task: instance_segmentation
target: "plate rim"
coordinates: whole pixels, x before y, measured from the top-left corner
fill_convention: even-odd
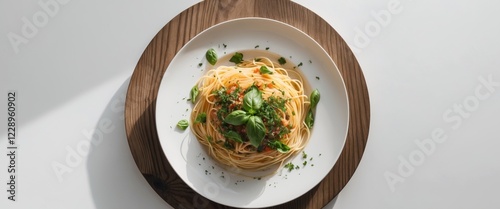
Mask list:
[[[304,190],[301,194],[296,197],[288,199],[287,201],[281,202],[275,204],[259,206],[235,205],[229,205],[223,202],[220,202],[206,196],[191,185],[192,183],[186,182],[184,177],[178,173],[178,171],[172,166],[174,171],[179,177],[185,183],[198,194],[206,198],[219,204],[233,207],[248,208],[259,208],[277,206],[291,201],[305,194],[323,181],[323,180],[333,169],[342,154],[347,141],[350,127],[350,114],[351,109],[349,96],[344,76],[342,74],[337,64],[321,44],[308,34],[296,27],[292,25],[275,19],[262,17],[241,17],[219,22],[209,27],[198,33],[185,43],[180,48],[175,54],[165,68],[165,73],[175,60],[180,52],[187,46],[188,46],[199,37],[213,29],[226,24],[235,22],[248,20],[267,21],[285,26],[297,32],[314,43],[321,51],[328,59],[328,62],[335,66],[335,69],[331,69],[340,77],[342,88],[342,93],[345,97],[346,118],[344,119],[346,126],[342,133],[343,136],[340,151],[335,157],[333,164],[321,179],[321,180],[315,183],[313,187]],[[160,108],[158,104],[160,100],[155,100],[155,123],[158,139],[161,140],[159,132],[160,129],[157,126],[159,118],[157,109]],[[163,147],[163,143],[160,141],[161,151],[165,156],[170,165],[172,160],[168,158]],[[164,73],[161,77],[158,89],[158,96],[161,91],[162,82],[166,76]],[[247,49],[237,49],[240,50],[253,50],[249,48]]]

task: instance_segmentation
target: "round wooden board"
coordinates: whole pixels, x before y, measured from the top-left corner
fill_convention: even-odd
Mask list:
[[[306,8],[288,0],[206,0],[191,7],[179,14],[160,30],[147,47],[141,57],[131,78],[127,94],[125,112],[125,123],[129,146],[137,166],[152,188],[169,204],[175,208],[230,208],[204,198],[185,184],[172,168],[165,156],[160,145],[155,124],[155,106],[161,79],[169,64],[178,51],[192,38],[207,28],[224,21],[244,17],[260,17],[274,19],[291,25],[301,30],[313,38],[326,50],[338,67],[346,85],[350,108],[348,133],[345,146],[336,164],[326,177],[315,187],[300,197],[291,201],[272,208],[322,208],[332,200],[349,181],[357,167],[363,154],[368,137],[370,116],[369,100],[367,88],[361,69],[352,52],[342,38],[325,20]]]

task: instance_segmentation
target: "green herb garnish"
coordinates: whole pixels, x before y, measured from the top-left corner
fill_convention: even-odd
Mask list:
[[[180,120],[177,124],[177,128],[178,127],[182,130],[186,130],[189,125],[189,122],[185,119]]]
[[[320,94],[318,90],[316,89],[311,93],[310,98],[310,106],[308,111],[306,115],[305,122],[307,127],[311,129],[314,124],[314,110],[320,100]]]
[[[262,66],[260,69],[260,73],[263,74],[273,74],[273,72],[269,70],[266,66]]]
[[[217,61],[217,55],[214,49],[212,48],[208,49],[205,56],[207,60],[211,65],[215,65]]]
[[[279,64],[281,65],[286,64],[286,59],[283,57],[282,57],[278,59]]]
[[[312,109],[309,109],[309,110],[306,116],[305,121],[306,125],[309,129],[313,127],[314,123],[314,117]]]
[[[237,132],[233,131],[231,131],[231,130],[223,134],[225,137],[236,142],[242,143],[243,141],[241,137]]]
[[[198,114],[195,120],[195,123],[205,123],[206,121],[206,113],[203,112],[203,113]]]
[[[230,143],[228,143],[230,142],[226,140],[224,143],[224,147],[227,149],[231,149],[230,150],[234,149],[234,146]]]
[[[268,142],[268,146],[274,149],[275,149],[281,153],[286,153],[290,151],[290,147],[288,147],[285,143],[284,145],[281,141],[277,140],[273,140]]]
[[[292,171],[295,167],[296,166],[292,163],[290,162],[286,164],[285,164],[284,168],[287,168],[289,170],[287,171]]]
[[[261,92],[254,86],[252,86],[248,92],[244,95],[243,102],[243,109],[250,113],[251,114],[255,114],[258,109],[262,106],[263,100]]]
[[[238,142],[243,143],[247,142],[251,144],[254,149],[259,152],[264,151],[266,147],[285,153],[289,152],[290,148],[279,140],[291,132],[291,127],[283,125],[283,117],[289,117],[288,115],[284,116],[281,114],[286,111],[286,103],[290,100],[283,97],[272,95],[264,99],[258,86],[253,85],[243,91],[243,95],[240,86],[236,82],[236,88],[232,87],[230,91],[224,87],[212,92],[215,97],[215,104],[217,107],[216,118],[220,122],[217,128],[218,132],[226,138],[226,142],[234,146]]]
[[[246,132],[251,144],[255,147],[258,147],[264,138],[265,134],[265,126],[261,118],[257,116],[251,116],[248,121],[246,125]]]
[[[194,104],[197,97],[199,93],[199,89],[197,85],[193,86],[190,92],[190,96],[189,100]]]
[[[239,52],[237,52],[231,57],[230,62],[232,62],[236,64],[238,64],[242,62],[243,60],[243,54]]]
[[[317,89],[313,90],[313,91],[310,96],[310,104],[311,108],[315,108],[318,103],[320,99],[320,94],[318,90]]]
[[[232,125],[241,125],[247,123],[247,122],[251,115],[247,114],[248,113],[242,110],[235,110],[225,117],[224,122],[225,122]]]
[[[241,125],[245,124],[246,128],[246,133],[248,138],[250,142],[254,147],[258,147],[264,138],[266,129],[264,123],[260,117],[254,115],[261,107],[263,103],[262,95],[256,86],[251,86],[245,94],[243,98],[243,110],[236,110],[232,112],[224,118],[224,122],[233,125]]]

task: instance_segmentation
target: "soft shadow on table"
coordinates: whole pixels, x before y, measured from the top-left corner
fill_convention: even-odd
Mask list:
[[[334,197],[324,208],[325,209],[333,209],[334,207],[338,196]]]
[[[166,201],[159,196],[140,172],[132,156],[130,148],[127,139],[124,123],[124,107],[127,90],[130,79],[126,79],[113,96],[96,124],[91,143],[91,147],[87,159],[87,168],[92,196],[94,201],[95,208],[99,209],[118,208],[122,209],[151,208],[173,208]],[[280,205],[272,208],[288,208],[291,206],[301,208],[305,207],[311,203],[310,194],[290,204]],[[185,200],[178,200],[187,204],[181,204],[182,208],[189,207],[193,202],[186,203]],[[333,208],[336,199],[333,199],[326,208]],[[210,208],[215,206],[208,202],[204,202],[204,207]],[[318,192],[318,185],[312,189],[312,193]],[[220,208],[227,208],[223,206]]]
[[[129,148],[126,136],[123,116],[126,94],[130,78],[127,79],[116,92],[103,113],[96,125],[87,161],[87,168],[92,196],[94,200],[95,208],[101,209],[118,208],[122,209],[151,208],[171,208],[150,186],[140,172],[135,163]]]
[[[121,73],[120,69],[109,67],[99,67],[107,69],[98,72],[99,77],[94,73],[89,73],[89,69],[82,65],[74,64],[76,63],[85,62],[85,60],[70,60],[76,57],[84,57],[89,60],[98,59],[89,55],[75,55],[80,52],[71,51],[73,52],[63,52],[63,54],[67,54],[72,57],[67,59],[65,55],[54,54],[50,56],[45,56],[46,60],[41,64],[39,60],[29,61],[33,63],[28,65],[35,69],[44,69],[42,70],[33,70],[28,72],[17,74],[22,76],[6,84],[10,90],[15,90],[18,98],[20,98],[18,105],[22,105],[22,125],[25,126],[45,115],[65,105],[71,101],[101,85],[117,74]],[[2,128],[0,134],[5,136],[7,129]],[[55,68],[46,63],[58,63]],[[44,53],[51,53],[57,51],[53,49]],[[2,90],[7,91],[2,85]]]

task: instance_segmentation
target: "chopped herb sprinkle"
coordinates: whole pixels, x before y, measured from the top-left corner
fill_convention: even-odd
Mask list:
[[[242,62],[243,60],[243,54],[239,52],[237,52],[231,57],[230,62],[232,62],[236,64],[238,64]]]
[[[296,166],[292,163],[290,162],[284,165],[286,166],[283,166],[287,169],[289,170],[287,171],[292,171],[295,167]]]
[[[286,59],[284,57],[280,57],[278,60],[279,64],[281,65],[286,64]]]

